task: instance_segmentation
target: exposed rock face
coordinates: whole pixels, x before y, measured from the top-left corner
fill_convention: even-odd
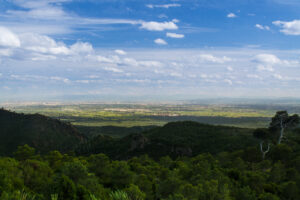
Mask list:
[[[137,149],[144,149],[145,145],[147,145],[149,143],[149,139],[145,137],[145,136],[141,134],[138,134],[133,136],[131,144],[130,149],[129,151],[133,151]]]

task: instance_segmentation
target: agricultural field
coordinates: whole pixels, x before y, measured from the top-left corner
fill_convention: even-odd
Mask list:
[[[291,113],[300,113],[300,105],[222,105],[181,104],[177,105],[173,104],[72,104],[68,105],[58,104],[47,104],[43,105],[5,105],[6,108],[19,113],[37,113],[65,121],[69,122],[74,125],[84,127],[97,127],[110,126],[125,127],[148,126],[161,126],[172,121],[179,121],[190,120],[203,123],[251,128],[262,127],[266,127],[271,118],[277,110],[287,110]]]

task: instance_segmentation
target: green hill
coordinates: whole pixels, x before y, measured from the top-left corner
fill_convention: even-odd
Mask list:
[[[255,145],[258,143],[252,136],[253,130],[233,127],[220,126],[216,126],[187,121],[181,122],[171,122],[162,127],[155,128],[144,132],[140,134],[132,134],[120,139],[113,138],[108,136],[98,136],[78,148],[78,153],[86,155],[93,153],[104,153],[113,158],[120,159],[126,159],[133,156],[148,154],[150,157],[157,158],[168,155],[172,157],[185,156],[193,156],[207,152],[214,154],[224,151],[232,151]]]
[[[41,153],[45,153],[52,150],[58,150],[62,152],[66,152],[71,151],[78,145],[86,140],[84,135],[83,135],[75,128],[71,125],[62,122],[42,115],[36,114],[31,115],[19,114],[2,109],[0,109],[0,155],[10,155],[16,150],[18,146],[22,145],[27,144],[37,149],[37,151]]]

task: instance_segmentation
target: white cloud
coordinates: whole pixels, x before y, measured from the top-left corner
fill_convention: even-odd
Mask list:
[[[262,77],[258,76],[260,75],[254,74],[247,74],[247,78],[260,79],[262,79]]]
[[[90,43],[82,42],[77,42],[70,46],[68,46],[62,42],[58,42],[48,36],[32,33],[22,33],[18,34],[14,33],[8,29],[0,26],[0,46],[5,47],[0,49],[0,56],[15,56],[21,59],[30,59],[36,61],[48,60],[52,60],[57,58],[57,56],[73,56],[81,54],[82,55],[88,55],[93,53],[94,49]]]
[[[229,13],[227,16],[227,18],[236,18],[237,16],[237,15],[233,13]]]
[[[66,55],[70,54],[71,51],[70,50],[65,44],[60,42],[58,43],[50,37],[36,34],[30,33],[25,33],[27,34],[22,34],[19,36],[22,42],[22,48],[23,48],[30,51],[42,53],[55,54],[53,55],[62,54]]]
[[[257,66],[257,70],[260,71],[266,71],[273,72],[274,70],[273,65],[277,65],[283,62],[276,56],[272,54],[258,54],[260,55],[256,55],[253,60],[254,62],[259,63]]]
[[[44,61],[57,59],[57,57],[52,55],[45,55],[37,53],[38,54],[34,54],[31,59],[31,60],[36,61]]]
[[[118,49],[114,51],[116,52],[114,53],[121,55],[126,55],[127,53],[123,50]]]
[[[172,38],[179,38],[177,39],[182,38],[186,37],[182,34],[172,33],[167,32],[169,33],[166,33],[166,36]]]
[[[264,65],[260,64],[257,66],[257,70],[260,71],[266,71],[273,72],[274,70],[274,68],[270,65]]]
[[[92,81],[88,80],[76,80],[75,82],[79,83],[88,84]]]
[[[279,74],[273,74],[273,77],[280,80],[283,80],[283,77]]]
[[[96,55],[96,59],[98,62],[105,63],[118,63],[120,60],[118,56],[113,56],[108,58],[108,57],[98,55],[97,57]]]
[[[68,83],[72,82],[67,78],[62,77],[54,76],[49,78],[51,79],[49,80],[60,81],[68,84]]]
[[[225,79],[224,82],[230,85],[234,85],[233,84],[232,80],[228,79]]]
[[[86,54],[92,53],[94,50],[91,44],[86,42],[78,42],[70,46],[70,49],[72,53],[79,54],[83,53]]]
[[[228,66],[227,69],[229,71],[233,71],[233,68],[230,66]]]
[[[164,40],[160,38],[156,39],[153,41],[157,44],[162,45],[167,45],[167,42]]]
[[[268,64],[272,65],[281,63],[281,60],[276,56],[272,54],[258,54],[260,55],[256,55],[254,59],[254,61],[259,63]]]
[[[177,30],[178,28],[177,24],[176,26],[177,21],[176,21],[172,20],[174,21],[164,22],[157,22],[153,21],[147,22],[143,22],[141,23],[141,27],[139,28],[144,29],[151,31],[156,31],[173,30]]]
[[[281,32],[287,35],[300,35],[300,20],[294,20],[292,21],[274,21],[273,24],[281,28],[280,32]]]
[[[4,27],[0,27],[0,46],[9,47],[20,47],[21,43],[20,40],[17,35],[12,32],[6,28]]]
[[[225,56],[221,57],[217,57],[210,54],[203,54],[199,56],[200,60],[204,62],[220,63],[223,63],[232,61],[232,59],[228,57]]]
[[[265,26],[258,24],[256,24],[255,27],[261,30],[270,30],[270,27],[269,26]]]
[[[118,73],[122,73],[123,71],[123,70],[113,67],[105,67],[104,70],[113,72]]]
[[[123,64],[124,64],[132,66],[138,66],[139,65],[138,61],[135,60],[137,59],[130,58],[126,58],[123,60]]]
[[[161,62],[157,61],[140,61],[139,64],[146,67],[162,67],[163,65]]]
[[[181,5],[176,3],[171,3],[173,4],[168,4],[158,5],[148,4],[145,6],[152,9],[153,8],[166,8],[167,9],[171,7],[181,7]]]
[[[182,74],[177,72],[172,72],[171,71],[170,76],[175,77],[182,77]]]

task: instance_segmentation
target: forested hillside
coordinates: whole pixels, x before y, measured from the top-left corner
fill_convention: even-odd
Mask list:
[[[86,137],[82,134],[73,126],[54,119],[37,114],[30,115],[20,114],[12,112],[2,109],[0,109],[0,155],[12,155],[12,152],[16,151],[18,146],[27,144],[37,149],[37,151],[41,153],[45,153],[54,150],[58,150],[65,153],[66,152],[71,151],[78,145],[82,142],[86,140]]]
[[[214,154],[224,151],[232,151],[247,147],[257,145],[257,140],[252,135],[253,130],[233,127],[220,126],[216,126],[187,121],[181,122],[172,122],[162,127],[154,128],[144,132],[130,135],[123,138],[115,138],[100,135],[92,139],[78,148],[77,151],[79,154],[88,155],[92,153],[104,153],[115,159],[126,159],[135,156],[146,154],[153,158],[157,159],[167,155],[173,158],[180,156],[195,156],[201,153],[208,152]]]

